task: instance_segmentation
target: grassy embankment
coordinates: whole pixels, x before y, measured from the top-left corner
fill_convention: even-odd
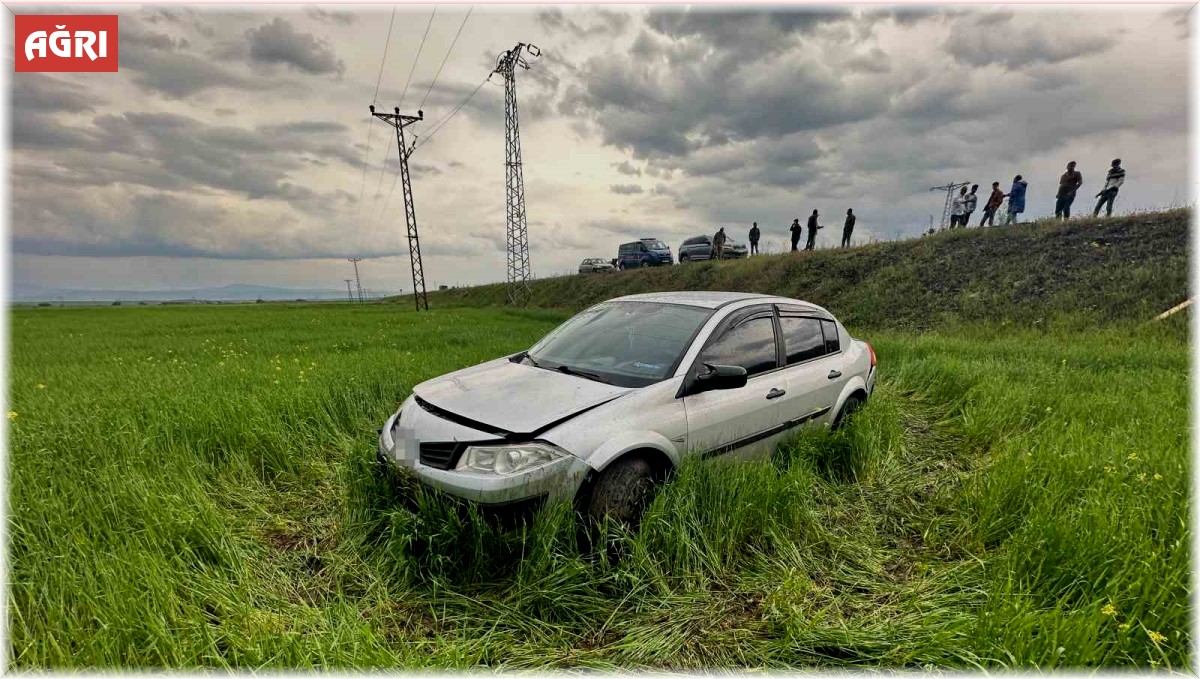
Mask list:
[[[10,657],[18,667],[144,666],[409,667],[781,667],[845,665],[996,667],[1133,666],[1185,667],[1192,638],[1189,629],[1187,336],[1183,314],[1161,325],[1095,319],[1133,315],[1104,301],[1156,295],[1155,312],[1183,294],[1185,245],[1159,266],[1159,253],[1102,268],[1140,288],[1100,287],[1091,313],[1058,315],[1053,301],[1039,324],[1007,323],[1012,305],[983,324],[952,319],[954,328],[917,333],[884,324],[850,323],[851,331],[872,341],[881,356],[882,382],[869,407],[842,434],[808,433],[764,463],[688,466],[659,496],[625,560],[612,566],[578,556],[565,513],[548,511],[528,531],[503,534],[430,507],[416,517],[398,508],[392,487],[371,462],[375,428],[417,381],[525,346],[566,316],[560,311],[438,308],[424,315],[387,305],[17,310],[13,313],[10,400]],[[706,267],[718,278],[750,264],[732,263]],[[970,238],[954,233],[939,240],[951,248]],[[787,270],[787,255],[765,265]]]

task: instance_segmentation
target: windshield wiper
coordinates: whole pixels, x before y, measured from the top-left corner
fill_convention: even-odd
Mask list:
[[[527,351],[522,358],[530,363],[533,367],[540,368],[545,368],[541,364],[532,357]]]
[[[610,384],[610,382],[602,377],[598,374],[590,371],[580,370],[564,364],[557,367],[557,370],[562,373],[584,377],[584,378],[599,382],[606,384]]]

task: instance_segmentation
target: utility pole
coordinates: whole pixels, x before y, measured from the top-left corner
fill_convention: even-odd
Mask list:
[[[347,286],[348,300],[352,304],[354,300],[350,285],[351,283],[351,279],[344,279]]]
[[[969,185],[970,182],[964,182],[958,183],[952,182],[946,185],[931,187],[929,191],[945,191],[946,195],[940,228],[945,229],[949,220],[952,207],[953,193],[962,187]]]
[[[353,263],[355,272],[355,279],[358,302],[361,303],[363,299],[361,283],[359,275],[359,270],[357,265],[359,261],[363,261],[361,257],[354,257],[347,260]]]
[[[400,165],[402,189],[404,202],[408,244],[414,290],[413,294],[416,310],[428,310],[428,306],[413,194],[409,170],[408,159],[414,148],[405,143],[404,128],[423,119],[423,112],[419,110],[416,116],[401,115],[398,107],[394,108],[394,113],[376,113],[374,105],[368,106],[372,115],[395,128]]]
[[[515,77],[516,67],[528,69],[529,65],[522,54],[527,53],[534,57],[540,56],[540,50],[536,46],[519,42],[513,49],[504,52],[498,57],[496,66],[493,72],[502,75],[505,81],[506,157],[506,226],[507,272],[506,302],[511,305],[522,306],[528,303],[531,293],[529,284],[530,276],[529,247],[519,132]]]

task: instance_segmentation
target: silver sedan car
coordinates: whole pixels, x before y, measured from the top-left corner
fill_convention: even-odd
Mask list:
[[[381,461],[407,471],[428,486],[488,508],[533,509],[548,501],[571,501],[594,520],[607,516],[634,525],[655,487],[687,458],[767,456],[777,444],[803,426],[834,426],[871,396],[876,377],[876,356],[870,345],[852,337],[828,311],[812,303],[774,296],[731,292],[675,292],[625,296],[600,303],[569,319],[529,349],[420,383],[382,428],[377,446]]]

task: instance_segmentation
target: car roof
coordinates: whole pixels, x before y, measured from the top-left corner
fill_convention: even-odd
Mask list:
[[[715,291],[676,291],[636,294],[619,297],[609,301],[628,301],[676,304],[713,309],[718,308],[727,304],[752,299],[781,299],[774,296],[756,293]],[[798,302],[798,300],[786,300],[792,302]]]

